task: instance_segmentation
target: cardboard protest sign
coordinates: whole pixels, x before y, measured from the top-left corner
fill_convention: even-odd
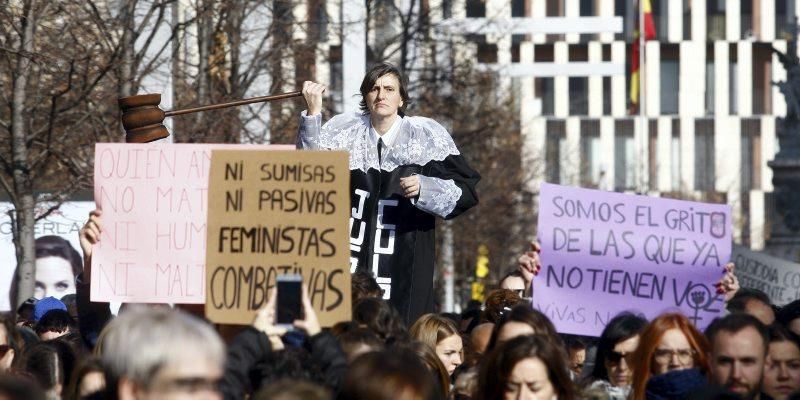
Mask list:
[[[713,286],[722,276],[731,251],[731,228],[730,209],[728,205],[708,204],[575,188],[543,183],[540,192],[538,231],[541,248],[542,269],[534,281],[534,305],[552,320],[559,332],[565,333],[598,336],[610,318],[622,311],[632,311],[652,318],[666,311],[681,311],[702,330],[724,309],[724,299]]]
[[[752,251],[742,246],[735,246],[730,260],[736,265],[735,272],[739,280],[741,287],[761,290],[768,295],[773,304],[782,306],[800,297],[800,264],[775,257],[764,253]]]
[[[331,326],[337,322],[350,319],[349,226],[350,206],[348,152],[289,152],[215,151],[213,153],[209,189],[206,316],[217,323],[251,324],[256,310],[266,303],[276,285],[276,276],[283,274],[301,274],[322,326]]]
[[[95,201],[102,212],[103,231],[100,242],[93,248],[91,284],[91,301],[126,302],[205,303],[205,254],[208,176],[212,148],[261,150],[294,148],[289,146],[222,145],[218,144],[146,144],[100,143],[95,146]]]

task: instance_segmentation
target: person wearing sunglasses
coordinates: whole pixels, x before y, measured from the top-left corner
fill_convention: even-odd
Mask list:
[[[666,313],[656,318],[642,332],[639,346],[632,356],[633,378],[631,400],[641,400],[648,398],[683,398],[693,389],[706,383],[709,370],[708,354],[710,349],[708,341],[683,314],[675,313]]]
[[[638,346],[641,333],[647,325],[647,321],[640,316],[629,313],[623,313],[616,316],[609,321],[602,333],[599,340],[594,367],[587,379],[589,390],[600,390],[605,392],[610,400],[625,400],[628,396],[632,380],[631,357]]]

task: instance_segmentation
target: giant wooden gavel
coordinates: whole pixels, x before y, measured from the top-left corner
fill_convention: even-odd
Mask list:
[[[293,92],[252,98],[179,110],[163,111],[159,107],[161,95],[157,93],[131,96],[118,99],[118,104],[122,112],[122,121],[126,134],[126,143],[145,143],[168,137],[169,133],[163,123],[164,119],[168,117],[192,113],[238,106],[248,104],[271,101],[302,96],[302,91]]]

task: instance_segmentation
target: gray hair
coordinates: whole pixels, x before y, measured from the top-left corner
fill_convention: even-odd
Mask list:
[[[164,308],[150,308],[143,306],[132,306],[108,324],[101,334],[96,351],[101,363],[105,369],[109,388],[115,387],[119,379],[124,377],[146,387],[163,367],[202,357],[223,368],[225,359],[225,348],[220,338],[208,323],[181,311]]]

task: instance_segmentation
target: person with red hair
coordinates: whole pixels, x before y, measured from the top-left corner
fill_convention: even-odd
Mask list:
[[[707,382],[709,367],[708,353],[709,345],[705,336],[694,327],[687,317],[678,313],[668,313],[655,318],[641,334],[639,345],[633,355],[633,379],[631,399],[638,400],[657,398],[681,398],[692,389]]]

